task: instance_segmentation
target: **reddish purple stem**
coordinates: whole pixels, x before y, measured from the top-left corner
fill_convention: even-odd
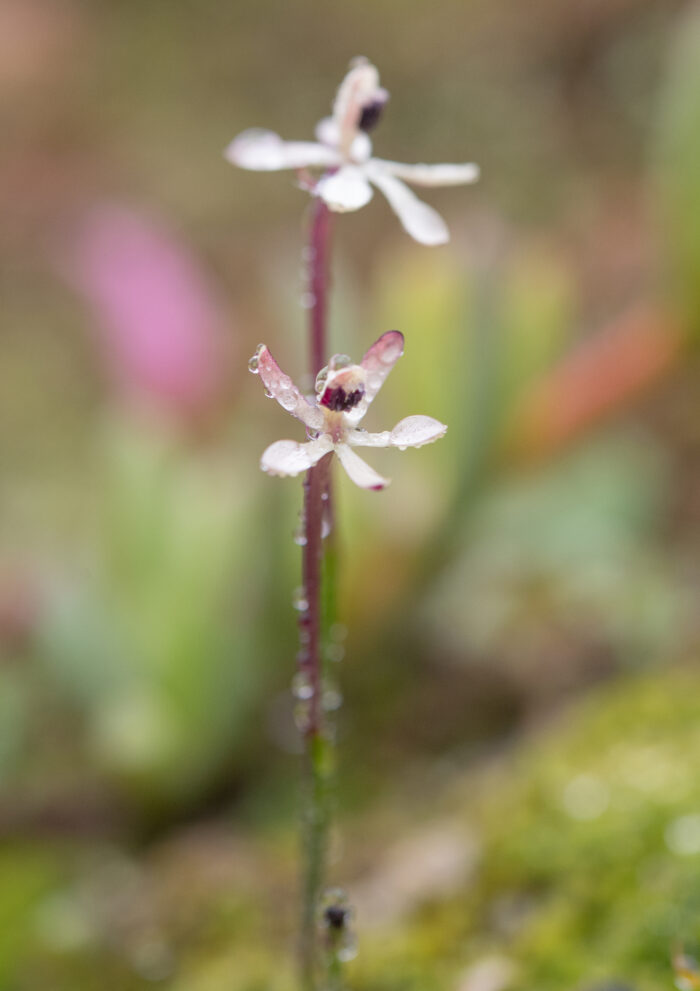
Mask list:
[[[322,696],[321,615],[320,607],[321,573],[323,550],[322,525],[324,506],[323,495],[327,488],[329,479],[330,455],[326,455],[318,465],[308,471],[304,484],[305,541],[302,562],[302,575],[307,607],[301,616],[299,623],[301,648],[300,657],[300,669],[309,688],[308,710],[304,726],[304,734],[308,742],[322,731],[323,715],[321,701]]]
[[[311,373],[313,380],[327,361],[326,352],[327,300],[329,284],[329,253],[331,222],[331,213],[323,200],[317,198],[314,203],[310,241],[310,256],[309,263],[310,269],[309,290],[312,303],[310,311],[310,351]]]
[[[319,762],[324,733],[321,593],[323,560],[323,515],[330,512],[330,453],[307,472],[304,484],[304,538],[302,564],[303,589],[307,607],[300,613],[299,626],[300,644],[299,669],[309,695],[302,702],[305,706],[303,733],[308,774],[305,819],[305,861],[301,947],[302,982],[305,991],[314,991],[317,987],[317,949],[316,914],[324,878],[328,821],[328,813],[324,772]],[[326,363],[327,337],[326,328],[329,279],[329,255],[331,224],[330,212],[323,201],[316,200],[313,208],[309,247],[309,291],[311,299],[309,331],[311,381]]]
[[[300,618],[300,637],[301,643],[300,666],[310,690],[305,735],[308,741],[319,734],[322,728],[321,639],[320,597],[323,548],[322,530],[324,511],[324,492],[328,496],[330,485],[330,455],[308,471],[304,486],[304,524],[305,538],[302,566],[303,587],[308,606]],[[326,363],[327,335],[327,299],[329,280],[329,254],[331,223],[330,211],[324,202],[319,199],[314,202],[310,240],[309,275],[309,290],[312,300],[309,329],[311,373],[313,380]]]

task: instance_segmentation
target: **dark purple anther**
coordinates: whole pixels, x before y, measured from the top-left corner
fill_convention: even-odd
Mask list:
[[[320,404],[334,412],[346,412],[356,407],[363,397],[365,391],[363,386],[348,392],[340,386],[334,386],[326,389],[321,397]]]
[[[371,131],[378,123],[381,117],[387,99],[377,99],[363,106],[358,124],[358,128],[365,132]]]

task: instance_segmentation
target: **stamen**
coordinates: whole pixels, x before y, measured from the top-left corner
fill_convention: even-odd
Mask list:
[[[380,120],[386,103],[386,97],[379,99],[375,99],[369,103],[362,107],[360,117],[358,124],[358,129],[365,132],[369,132],[376,127]]]

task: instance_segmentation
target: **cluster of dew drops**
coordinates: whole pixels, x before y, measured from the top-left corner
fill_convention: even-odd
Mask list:
[[[304,589],[301,587],[294,591],[293,604],[300,616],[300,629],[301,649],[298,659],[298,668],[292,679],[291,687],[292,695],[295,701],[294,717],[297,728],[302,732],[307,728],[310,706],[314,693],[314,685],[304,664],[306,656],[305,650],[303,618],[308,610],[308,602]],[[347,629],[343,624],[337,623],[332,625],[322,649],[324,660],[330,664],[338,664],[345,655],[344,641],[347,635]],[[335,677],[325,666],[321,698],[322,709],[327,713],[337,712],[341,708],[343,700],[342,695],[337,686]]]

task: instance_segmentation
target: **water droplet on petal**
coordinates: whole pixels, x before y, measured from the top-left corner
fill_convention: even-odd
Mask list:
[[[291,389],[285,389],[280,393],[279,400],[280,403],[285,410],[289,411],[293,410],[296,404],[296,397],[294,393]]]
[[[266,398],[273,398],[273,394],[270,390],[266,389],[264,394]]]
[[[308,291],[303,293],[302,294],[300,300],[301,307],[305,309],[309,309],[313,308],[316,302],[316,298],[314,293]]]
[[[259,358],[262,351],[265,347],[265,345],[261,343],[258,346],[252,357],[249,359],[248,366],[250,372],[254,374],[258,374],[259,370]]]
[[[320,395],[323,391],[325,387],[329,370],[328,366],[324,366],[317,374],[315,382],[315,391],[317,395]]]
[[[351,357],[345,354],[335,354],[330,360],[329,366],[332,371],[336,371],[340,369],[348,367],[354,364],[354,363]]]
[[[294,542],[297,546],[304,547],[307,543],[307,539],[303,525],[300,525],[294,533],[293,538]]]

